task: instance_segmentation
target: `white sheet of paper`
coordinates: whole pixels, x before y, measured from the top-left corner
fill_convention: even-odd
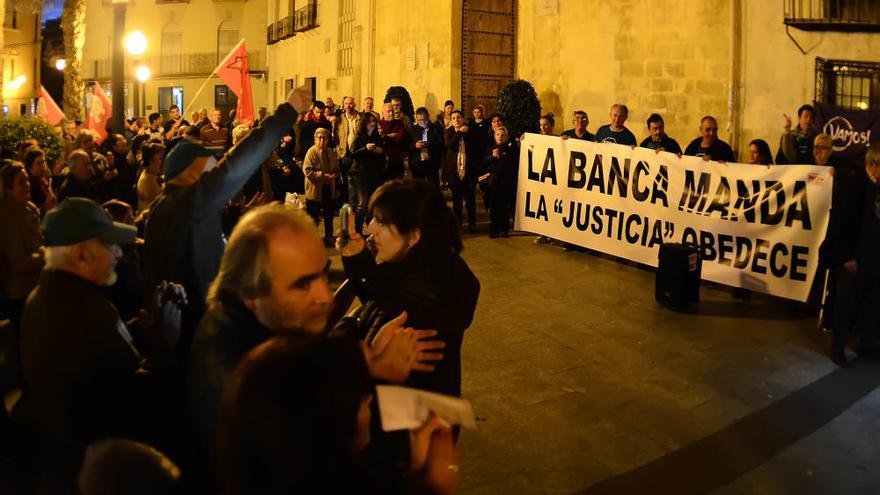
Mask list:
[[[460,425],[465,429],[476,430],[475,418],[472,407],[468,401],[449,396],[398,386],[376,385],[377,396],[383,431],[392,431],[418,428],[425,424],[431,411],[435,412],[439,418],[452,425]]]

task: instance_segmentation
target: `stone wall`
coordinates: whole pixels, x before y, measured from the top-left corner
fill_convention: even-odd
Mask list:
[[[317,78],[316,96],[320,99],[330,96],[337,100],[346,95],[355,96],[359,106],[364,97],[373,96],[379,105],[389,86],[400,85],[408,89],[416,106],[425,105],[434,113],[449,96],[455,98],[460,92],[460,39],[460,22],[461,0],[433,0],[429,2],[398,2],[362,0],[355,3],[355,19],[353,31],[353,60],[351,74],[339,73],[338,47],[340,32],[338,19],[341,7],[337,1],[318,2],[319,27],[269,46],[270,94],[275,94],[274,101],[281,101],[284,79],[295,79],[301,85],[307,77]],[[274,15],[274,8],[270,2],[270,16]]]
[[[752,139],[759,138],[767,140],[775,154],[783,127],[783,112],[794,117],[799,106],[813,101],[815,94],[815,57],[872,62],[880,62],[880,33],[842,33],[826,31],[808,32],[792,28],[788,31],[807,53],[803,53],[787,35],[783,23],[784,14],[781,2],[744,2],[743,16],[744,22],[743,40],[742,87],[740,102],[742,117],[741,147],[745,148]]]
[[[666,2],[661,6],[650,0],[605,0],[593,2],[558,1],[556,13],[542,9],[550,2],[534,0],[519,0],[518,76],[534,83],[544,111],[557,114],[556,132],[571,127],[572,111],[580,109],[588,111],[591,132],[608,122],[608,112],[613,103],[624,103],[631,109],[627,125],[640,139],[647,135],[645,122],[650,113],[657,112],[664,116],[668,133],[684,146],[698,134],[699,121],[704,114],[713,114],[718,120],[723,138],[728,116],[728,89],[730,78],[730,2],[721,0]]]

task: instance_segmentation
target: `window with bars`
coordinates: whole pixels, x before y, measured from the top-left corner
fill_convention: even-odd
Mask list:
[[[816,58],[816,86],[815,97],[817,101],[850,109],[875,110],[880,109],[880,63],[834,60]]]
[[[355,20],[355,0],[339,0],[340,7],[339,8],[338,25],[339,29],[338,38],[338,45],[337,72],[339,76],[351,76],[353,69],[353,31]]]

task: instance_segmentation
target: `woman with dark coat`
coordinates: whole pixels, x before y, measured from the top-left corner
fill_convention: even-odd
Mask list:
[[[478,139],[473,139],[465,122],[461,111],[455,109],[451,115],[452,125],[445,130],[445,137],[447,148],[441,173],[441,182],[451,188],[452,196],[453,210],[460,226],[463,222],[463,202],[467,208],[468,220],[468,231],[472,233],[476,232],[476,192],[477,174],[482,158],[482,154],[480,150],[482,146]]]
[[[408,386],[457,397],[461,395],[461,367],[460,352],[465,330],[471,325],[479,295],[480,283],[460,255],[463,246],[456,220],[446,203],[441,191],[426,181],[416,180],[394,180],[378,188],[369,205],[373,218],[366,230],[373,250],[365,249],[366,241],[353,228],[349,228],[349,237],[343,246],[342,238],[338,239],[345,272],[362,302],[374,301],[387,319],[393,318],[405,311],[407,316],[406,325],[416,328],[435,329],[445,345],[443,359],[437,362],[433,372],[412,371],[406,382]]]
[[[353,162],[349,171],[352,205],[355,215],[355,226],[360,233],[365,219],[369,221],[368,205],[375,190],[382,184],[386,158],[384,150],[384,142],[378,131],[378,122],[372,114],[364,113],[358,124],[358,132],[351,151]]]
[[[495,145],[488,150],[483,160],[483,174],[481,182],[488,192],[491,231],[490,238],[509,237],[509,213],[515,200],[515,188],[517,175],[519,155],[519,148],[515,141],[510,140],[507,129],[502,126],[495,129],[493,138]]]

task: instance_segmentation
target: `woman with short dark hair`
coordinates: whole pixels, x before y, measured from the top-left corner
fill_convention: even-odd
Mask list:
[[[351,156],[354,161],[348,173],[351,180],[350,194],[351,204],[355,214],[355,224],[357,231],[361,231],[364,221],[369,221],[369,212],[367,207],[374,192],[382,183],[385,164],[384,140],[380,135],[378,129],[378,122],[374,115],[364,112],[358,124],[357,136],[352,146]]]
[[[366,241],[351,227],[347,241],[338,240],[346,275],[353,284],[361,302],[374,301],[387,319],[395,317],[403,311],[407,312],[407,326],[436,329],[440,340],[445,342],[444,356],[433,372],[412,372],[406,382],[409,386],[459,397],[461,390],[460,350],[465,331],[471,324],[479,295],[480,283],[460,255],[463,247],[457,219],[450,210],[441,191],[426,181],[416,180],[395,180],[382,185],[376,192],[369,206],[373,218],[366,229],[372,249],[365,249]]]

